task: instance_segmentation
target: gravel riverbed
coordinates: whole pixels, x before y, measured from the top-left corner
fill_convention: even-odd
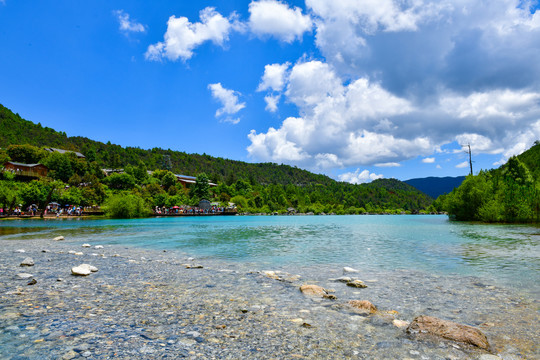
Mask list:
[[[97,249],[98,241],[85,248],[76,239],[59,240],[9,240],[0,242],[0,359],[164,359],[441,359],[538,359],[539,327],[538,301],[471,277],[443,277],[406,271],[376,272],[361,269],[357,275],[369,286],[365,289],[356,289],[332,280],[343,275],[342,268],[263,269],[211,259],[194,259],[183,253],[106,245]],[[392,323],[394,319],[410,322],[416,316],[423,314],[435,316],[477,327],[487,335],[491,345],[490,353],[459,343],[431,338],[417,339]],[[300,293],[299,286],[306,283],[317,284],[332,290],[337,300],[308,297]],[[357,314],[344,304],[351,299],[372,301],[381,311],[375,315]],[[71,268],[84,263],[97,267],[98,271],[84,277],[71,275]],[[34,262],[33,266],[19,266],[29,256]],[[263,270],[279,270],[276,280]],[[31,274],[23,280],[21,273]]]

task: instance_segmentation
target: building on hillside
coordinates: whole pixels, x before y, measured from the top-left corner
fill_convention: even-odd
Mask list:
[[[85,157],[82,153],[74,151],[69,150],[65,150],[56,148],[45,148],[45,150],[52,153],[53,152],[57,152],[62,154],[69,153],[73,153],[79,158],[85,158]]]
[[[188,187],[192,184],[195,184],[197,178],[192,176],[188,176],[184,175],[174,174],[177,179],[177,181],[181,183],[185,189],[186,188]],[[215,187],[218,185],[217,184],[210,182],[208,183],[210,187]]]
[[[47,175],[49,169],[45,165],[41,164],[27,164],[8,161],[4,163],[4,171],[8,171],[13,173],[18,176],[34,177],[36,178],[48,176]]]

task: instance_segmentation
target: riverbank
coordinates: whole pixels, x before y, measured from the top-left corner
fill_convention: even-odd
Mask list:
[[[86,247],[76,237],[61,241],[49,239],[3,240],[0,254],[0,359],[112,358],[129,359],[193,358],[208,359],[334,359],[424,358],[465,359],[497,359],[487,352],[464,344],[436,339],[417,339],[392,323],[394,319],[408,322],[421,313],[475,326],[487,335],[494,353],[505,359],[536,358],[539,331],[538,304],[494,285],[481,283],[470,277],[443,277],[407,271],[383,273],[364,270],[355,275],[366,281],[367,289],[352,288],[332,280],[342,275],[342,269],[300,269],[300,274],[284,267],[277,277],[260,269],[209,259],[191,259],[189,255],[174,251],[149,250],[106,245],[101,249],[97,240]],[[317,284],[334,291],[337,300],[308,297],[300,293],[299,286],[305,283]],[[344,305],[348,300],[370,300],[380,309],[379,315],[358,314]],[[97,267],[98,271],[86,277],[71,276],[70,269],[84,263]],[[21,268],[21,261],[30,256],[36,265]],[[20,279],[18,273],[30,273],[31,277]]]

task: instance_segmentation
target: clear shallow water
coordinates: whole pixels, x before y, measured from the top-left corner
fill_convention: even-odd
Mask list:
[[[161,249],[176,250],[201,258],[217,259],[264,268],[307,268],[348,266],[376,271],[411,270],[440,275],[475,276],[524,291],[538,298],[540,278],[540,228],[526,225],[489,225],[449,222],[446,216],[297,216],[285,217],[238,216],[234,217],[205,217],[155,218],[131,220],[28,220],[0,222],[0,240],[48,238],[60,235],[83,242],[89,242]]]

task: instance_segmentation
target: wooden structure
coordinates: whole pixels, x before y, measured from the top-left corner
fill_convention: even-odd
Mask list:
[[[36,178],[48,176],[47,175],[49,169],[45,165],[41,164],[27,164],[8,161],[8,162],[4,163],[4,171],[9,171],[13,173],[18,176],[34,177]]]

